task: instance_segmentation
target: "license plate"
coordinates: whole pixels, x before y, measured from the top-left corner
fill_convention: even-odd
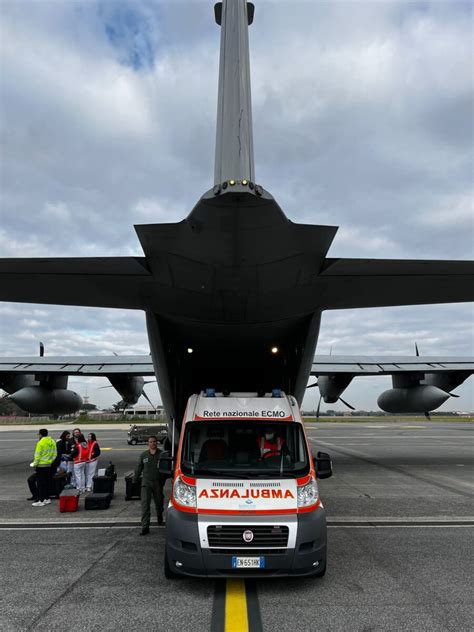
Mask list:
[[[232,569],[247,568],[265,568],[265,557],[242,557],[232,556]]]

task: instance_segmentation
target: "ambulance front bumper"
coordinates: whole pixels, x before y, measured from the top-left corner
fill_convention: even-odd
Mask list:
[[[289,515],[255,516],[204,516],[181,512],[170,506],[167,513],[167,548],[168,562],[172,571],[181,575],[203,577],[240,577],[244,578],[312,575],[322,570],[326,562],[326,546],[327,534],[325,512],[322,506],[313,512]],[[244,542],[229,547],[213,546],[208,537],[208,528],[237,526],[250,529],[264,525],[287,530],[288,536],[287,545],[283,547],[267,545],[260,547],[248,545]],[[264,568],[240,569],[231,568],[233,557],[264,557]]]

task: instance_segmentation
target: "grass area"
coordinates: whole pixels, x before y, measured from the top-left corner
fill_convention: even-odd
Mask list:
[[[116,423],[124,424],[148,425],[152,426],[161,425],[166,425],[167,421],[161,418],[156,419],[142,418],[135,418],[127,416],[105,416],[97,418],[93,416],[82,416],[72,418],[70,417],[59,418],[59,419],[44,417],[4,417],[0,416],[0,426],[9,425],[70,425],[73,427],[78,426],[80,427],[90,425],[96,426],[98,425]]]
[[[50,425],[54,424],[63,425],[66,423],[73,423],[68,420],[59,419],[37,418],[28,418],[6,417],[0,417],[0,426],[15,425],[39,425],[43,424],[46,425]]]
[[[118,417],[114,416],[96,418],[88,416],[82,416],[75,418],[52,419],[43,417],[20,418],[22,417],[0,417],[0,425],[4,426],[9,425],[63,425],[67,424],[73,426],[97,426],[114,423],[145,425],[166,425],[166,421],[162,419],[153,420],[145,418]],[[386,416],[344,417],[340,416],[330,417],[327,416],[321,417],[317,421],[316,417],[304,417],[304,423],[343,423],[347,424],[360,422],[369,423],[416,423],[429,421],[423,415],[403,416]],[[439,415],[432,417],[431,422],[463,422],[470,423],[474,422],[474,416]]]
[[[307,423],[329,423],[327,422],[348,423],[360,422],[369,423],[397,423],[404,422],[408,423],[429,422],[424,415],[419,416],[413,415],[415,416],[392,415],[394,416],[382,416],[376,417],[372,416],[358,417],[343,417],[339,416],[331,417],[320,417],[318,421],[316,417],[304,417],[304,422]],[[430,421],[434,423],[439,422],[474,422],[474,416],[459,416],[453,415],[441,416],[433,416]]]

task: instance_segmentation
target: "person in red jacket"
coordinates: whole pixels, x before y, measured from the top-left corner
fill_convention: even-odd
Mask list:
[[[93,478],[97,469],[98,459],[100,455],[100,448],[95,433],[88,433],[88,449],[89,447],[88,460],[86,466],[86,491],[92,491],[93,483]]]
[[[265,432],[262,436],[258,438],[258,446],[260,451],[260,455],[262,459],[264,459],[279,456],[281,455],[284,441],[280,436],[278,436],[274,429],[267,428]]]
[[[89,446],[82,433],[76,437],[75,436],[76,442],[71,451],[71,455],[74,465],[75,486],[81,493],[85,492],[85,470],[89,455]]]

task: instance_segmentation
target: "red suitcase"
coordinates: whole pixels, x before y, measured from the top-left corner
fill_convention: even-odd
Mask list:
[[[69,490],[65,490],[60,494],[59,501],[59,508],[60,512],[74,512],[78,510],[79,495],[79,491],[75,489],[71,489]]]

